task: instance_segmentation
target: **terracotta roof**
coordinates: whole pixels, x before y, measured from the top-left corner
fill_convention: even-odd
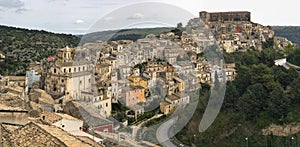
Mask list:
[[[172,104],[166,101],[164,101],[160,103],[160,106],[164,107],[169,105]]]
[[[55,56],[49,56],[48,58],[48,62],[54,61],[56,58]]]
[[[75,137],[59,128],[55,126],[50,126],[48,125],[36,124],[40,127],[49,133],[53,136],[57,138],[61,141],[68,146],[73,146],[76,147],[74,146],[87,147],[91,146],[79,140]]]
[[[39,101],[43,102],[44,103],[51,104],[55,104],[55,102],[52,97],[52,96],[48,94],[48,93],[41,89],[34,89],[32,93],[36,92],[41,94],[40,98],[39,96]]]
[[[28,111],[19,107],[13,107],[2,104],[0,104],[0,112],[1,110],[10,111]]]
[[[22,93],[24,90],[24,88],[19,86],[10,86],[6,88],[9,89],[7,90],[11,92],[15,92]]]
[[[76,138],[78,138],[88,144],[93,146],[94,147],[104,147],[98,143],[94,141],[90,138],[85,136],[79,136]]]
[[[56,113],[54,114],[58,115],[63,118],[66,119],[79,121],[83,121],[79,119],[67,114],[60,113]]]
[[[25,81],[25,78],[27,77],[23,76],[8,76],[9,80],[12,81]]]
[[[167,96],[168,99],[172,101],[180,99],[180,97],[174,94],[172,95]]]
[[[24,109],[27,109],[28,108],[28,104],[25,101],[25,100],[19,97],[9,93],[5,93],[7,94],[0,94],[0,104],[11,107],[16,107]]]
[[[55,126],[43,125],[44,124],[35,123],[31,122],[20,128],[14,131],[10,134],[11,139],[15,147],[16,146],[23,146],[27,147],[32,146],[59,146],[63,147],[72,146],[72,147],[77,146],[83,147],[87,147],[91,146],[87,144],[59,128]]]
[[[114,123],[109,120],[101,117],[97,110],[95,110],[96,108],[91,105],[88,104],[88,105],[73,101],[72,102],[71,102],[78,110],[82,119],[84,120],[86,124],[88,124],[91,128],[100,126],[105,125],[113,124]]]
[[[16,131],[15,130],[20,128],[22,125],[17,125],[13,124],[3,123],[2,126],[10,132]]]
[[[8,146],[14,146],[14,144],[12,143],[10,135],[11,131],[9,130],[2,124],[1,126],[0,124],[1,134],[0,138],[2,141],[2,146],[5,146],[3,147]]]
[[[48,123],[52,124],[62,119],[66,119],[78,121],[82,121],[81,120],[67,114],[58,113],[54,113],[48,112],[45,111],[42,115],[43,118],[44,116],[44,121]]]

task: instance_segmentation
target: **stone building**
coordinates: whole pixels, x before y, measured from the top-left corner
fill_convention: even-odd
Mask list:
[[[170,95],[165,98],[165,101],[161,102],[160,105],[160,111],[165,114],[168,114],[172,112],[179,106],[183,106],[189,103],[190,102],[190,98],[189,95],[188,95],[184,93],[178,93]]]
[[[233,21],[251,21],[251,13],[247,11],[240,11],[222,12],[211,12],[201,11],[199,14],[202,21],[206,23],[209,22],[216,22]]]
[[[58,52],[58,58],[55,62],[50,68],[47,74],[45,82],[45,90],[52,95],[65,95],[65,99],[68,100],[79,100],[82,96],[82,92],[91,92],[92,90],[92,86],[93,80],[92,78],[93,66],[91,62],[82,59],[78,60],[75,60],[75,53],[76,49],[67,47],[66,48],[60,49]]]
[[[113,131],[113,122],[112,122],[98,114],[97,110],[91,105],[83,104],[78,102],[72,101],[68,101],[64,107],[64,111],[68,114],[79,119],[84,120],[84,126],[97,131],[104,132],[108,132],[112,133]]]
[[[19,86],[25,88],[26,82],[26,77],[24,76],[1,76],[0,74],[0,89],[2,89],[9,86]]]
[[[130,86],[128,87],[130,88],[126,89],[125,94],[125,105],[127,106],[131,106],[135,105],[140,102],[146,102],[145,93],[145,89],[141,86]]]
[[[226,64],[226,70],[225,68],[226,74],[226,80],[229,81],[233,81],[237,75],[235,67],[235,63],[229,63],[231,64]]]
[[[42,117],[42,121],[48,123],[48,124],[56,126],[70,133],[70,132],[80,130],[84,129],[83,128],[83,121],[77,118],[71,116],[67,114],[59,113],[55,113],[45,112],[41,115]]]
[[[55,102],[52,97],[43,90],[39,89],[34,89],[29,93],[29,97],[30,101],[34,102],[40,105],[41,106],[43,111],[45,111],[52,112],[56,110],[54,108]]]
[[[28,121],[28,116],[29,118],[28,112],[27,110],[19,107],[14,107],[6,105],[0,103],[0,122],[12,123],[17,124],[26,124]]]

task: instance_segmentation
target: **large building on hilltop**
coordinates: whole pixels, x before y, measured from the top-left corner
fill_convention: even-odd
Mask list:
[[[199,13],[199,17],[204,24],[205,28],[209,29],[213,36],[217,41],[221,49],[226,52],[231,53],[238,51],[254,50],[261,51],[262,48],[273,47],[273,43],[275,33],[272,27],[268,26],[264,26],[260,24],[251,21],[251,13],[247,11],[240,11],[218,12],[210,12],[202,11]]]
[[[210,22],[216,22],[233,21],[251,21],[251,13],[247,11],[239,11],[221,12],[211,12],[201,11],[199,14],[200,19],[205,23]]]
[[[64,95],[66,99],[71,100],[80,100],[82,97],[82,92],[92,92],[92,81],[93,66],[91,62],[84,60],[80,60],[78,61],[74,59],[75,57],[75,48],[71,48],[67,47],[66,48],[60,49],[57,56],[58,56],[57,59],[48,72],[47,75],[45,82],[45,90],[52,95]]]

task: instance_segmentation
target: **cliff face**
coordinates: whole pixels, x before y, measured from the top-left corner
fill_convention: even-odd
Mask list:
[[[262,134],[265,135],[271,135],[271,134],[275,136],[289,136],[300,132],[300,123],[292,123],[290,124],[281,126],[279,125],[272,124],[267,128],[262,130]]]

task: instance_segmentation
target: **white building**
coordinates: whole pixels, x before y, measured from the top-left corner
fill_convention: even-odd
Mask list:
[[[83,126],[83,121],[67,114],[57,113],[44,112],[42,115],[42,120],[45,122],[50,123],[48,124],[56,126],[68,132],[80,130],[82,130]]]

